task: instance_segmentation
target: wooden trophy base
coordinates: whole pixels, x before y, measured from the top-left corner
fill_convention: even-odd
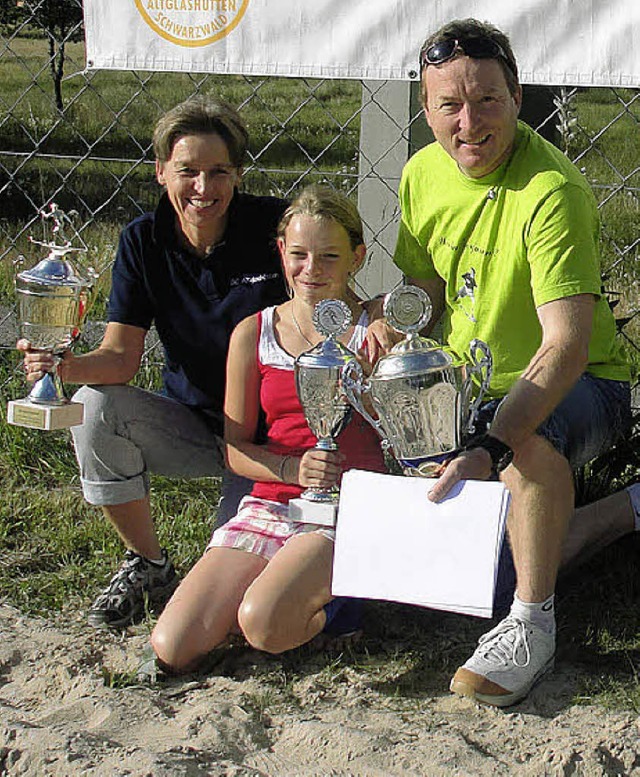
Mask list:
[[[313,502],[302,498],[296,498],[289,501],[289,519],[295,522],[316,524],[324,526],[335,527],[336,521],[337,509],[338,505],[334,503]]]
[[[10,424],[24,427],[43,430],[52,430],[63,429],[82,424],[84,412],[83,404],[76,402],[71,402],[61,405],[50,405],[35,403],[27,399],[9,401],[8,405],[7,420]]]

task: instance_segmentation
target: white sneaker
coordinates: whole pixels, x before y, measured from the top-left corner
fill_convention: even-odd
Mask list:
[[[493,629],[481,637],[473,655],[455,674],[449,687],[453,693],[471,697],[481,702],[500,707],[512,705],[525,697],[533,686],[542,676],[553,668],[555,648],[555,634],[549,634],[528,621],[509,615]]]

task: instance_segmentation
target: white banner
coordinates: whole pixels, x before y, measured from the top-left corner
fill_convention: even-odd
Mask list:
[[[640,2],[636,0],[413,0],[205,0],[84,0],[88,68],[216,73],[305,77],[408,80],[417,78],[417,55],[425,37],[447,21],[471,16],[491,22],[509,35],[520,66],[522,82],[532,84],[640,87]]]

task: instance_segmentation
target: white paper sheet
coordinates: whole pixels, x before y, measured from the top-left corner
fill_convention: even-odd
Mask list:
[[[462,481],[442,503],[429,502],[427,493],[435,481],[431,479],[393,476],[351,469],[342,479],[335,545],[332,594],[393,601],[491,618],[495,584],[509,501],[509,493],[500,482]]]

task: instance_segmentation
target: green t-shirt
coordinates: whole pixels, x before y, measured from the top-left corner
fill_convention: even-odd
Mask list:
[[[586,292],[597,296],[587,370],[595,376],[629,381],[629,369],[615,337],[615,323],[606,299],[602,297],[599,258],[599,219],[595,199],[585,179],[562,153],[520,121],[514,151],[509,160],[491,174],[478,180],[466,177],[439,144],[434,143],[416,153],[404,168],[399,193],[402,215],[394,261],[407,276],[425,280],[440,276],[445,282],[444,336],[457,358],[469,361],[468,346],[473,337],[485,341],[491,349],[494,366],[489,396],[503,397],[525,369],[541,343],[542,329],[535,309],[546,302]]]

